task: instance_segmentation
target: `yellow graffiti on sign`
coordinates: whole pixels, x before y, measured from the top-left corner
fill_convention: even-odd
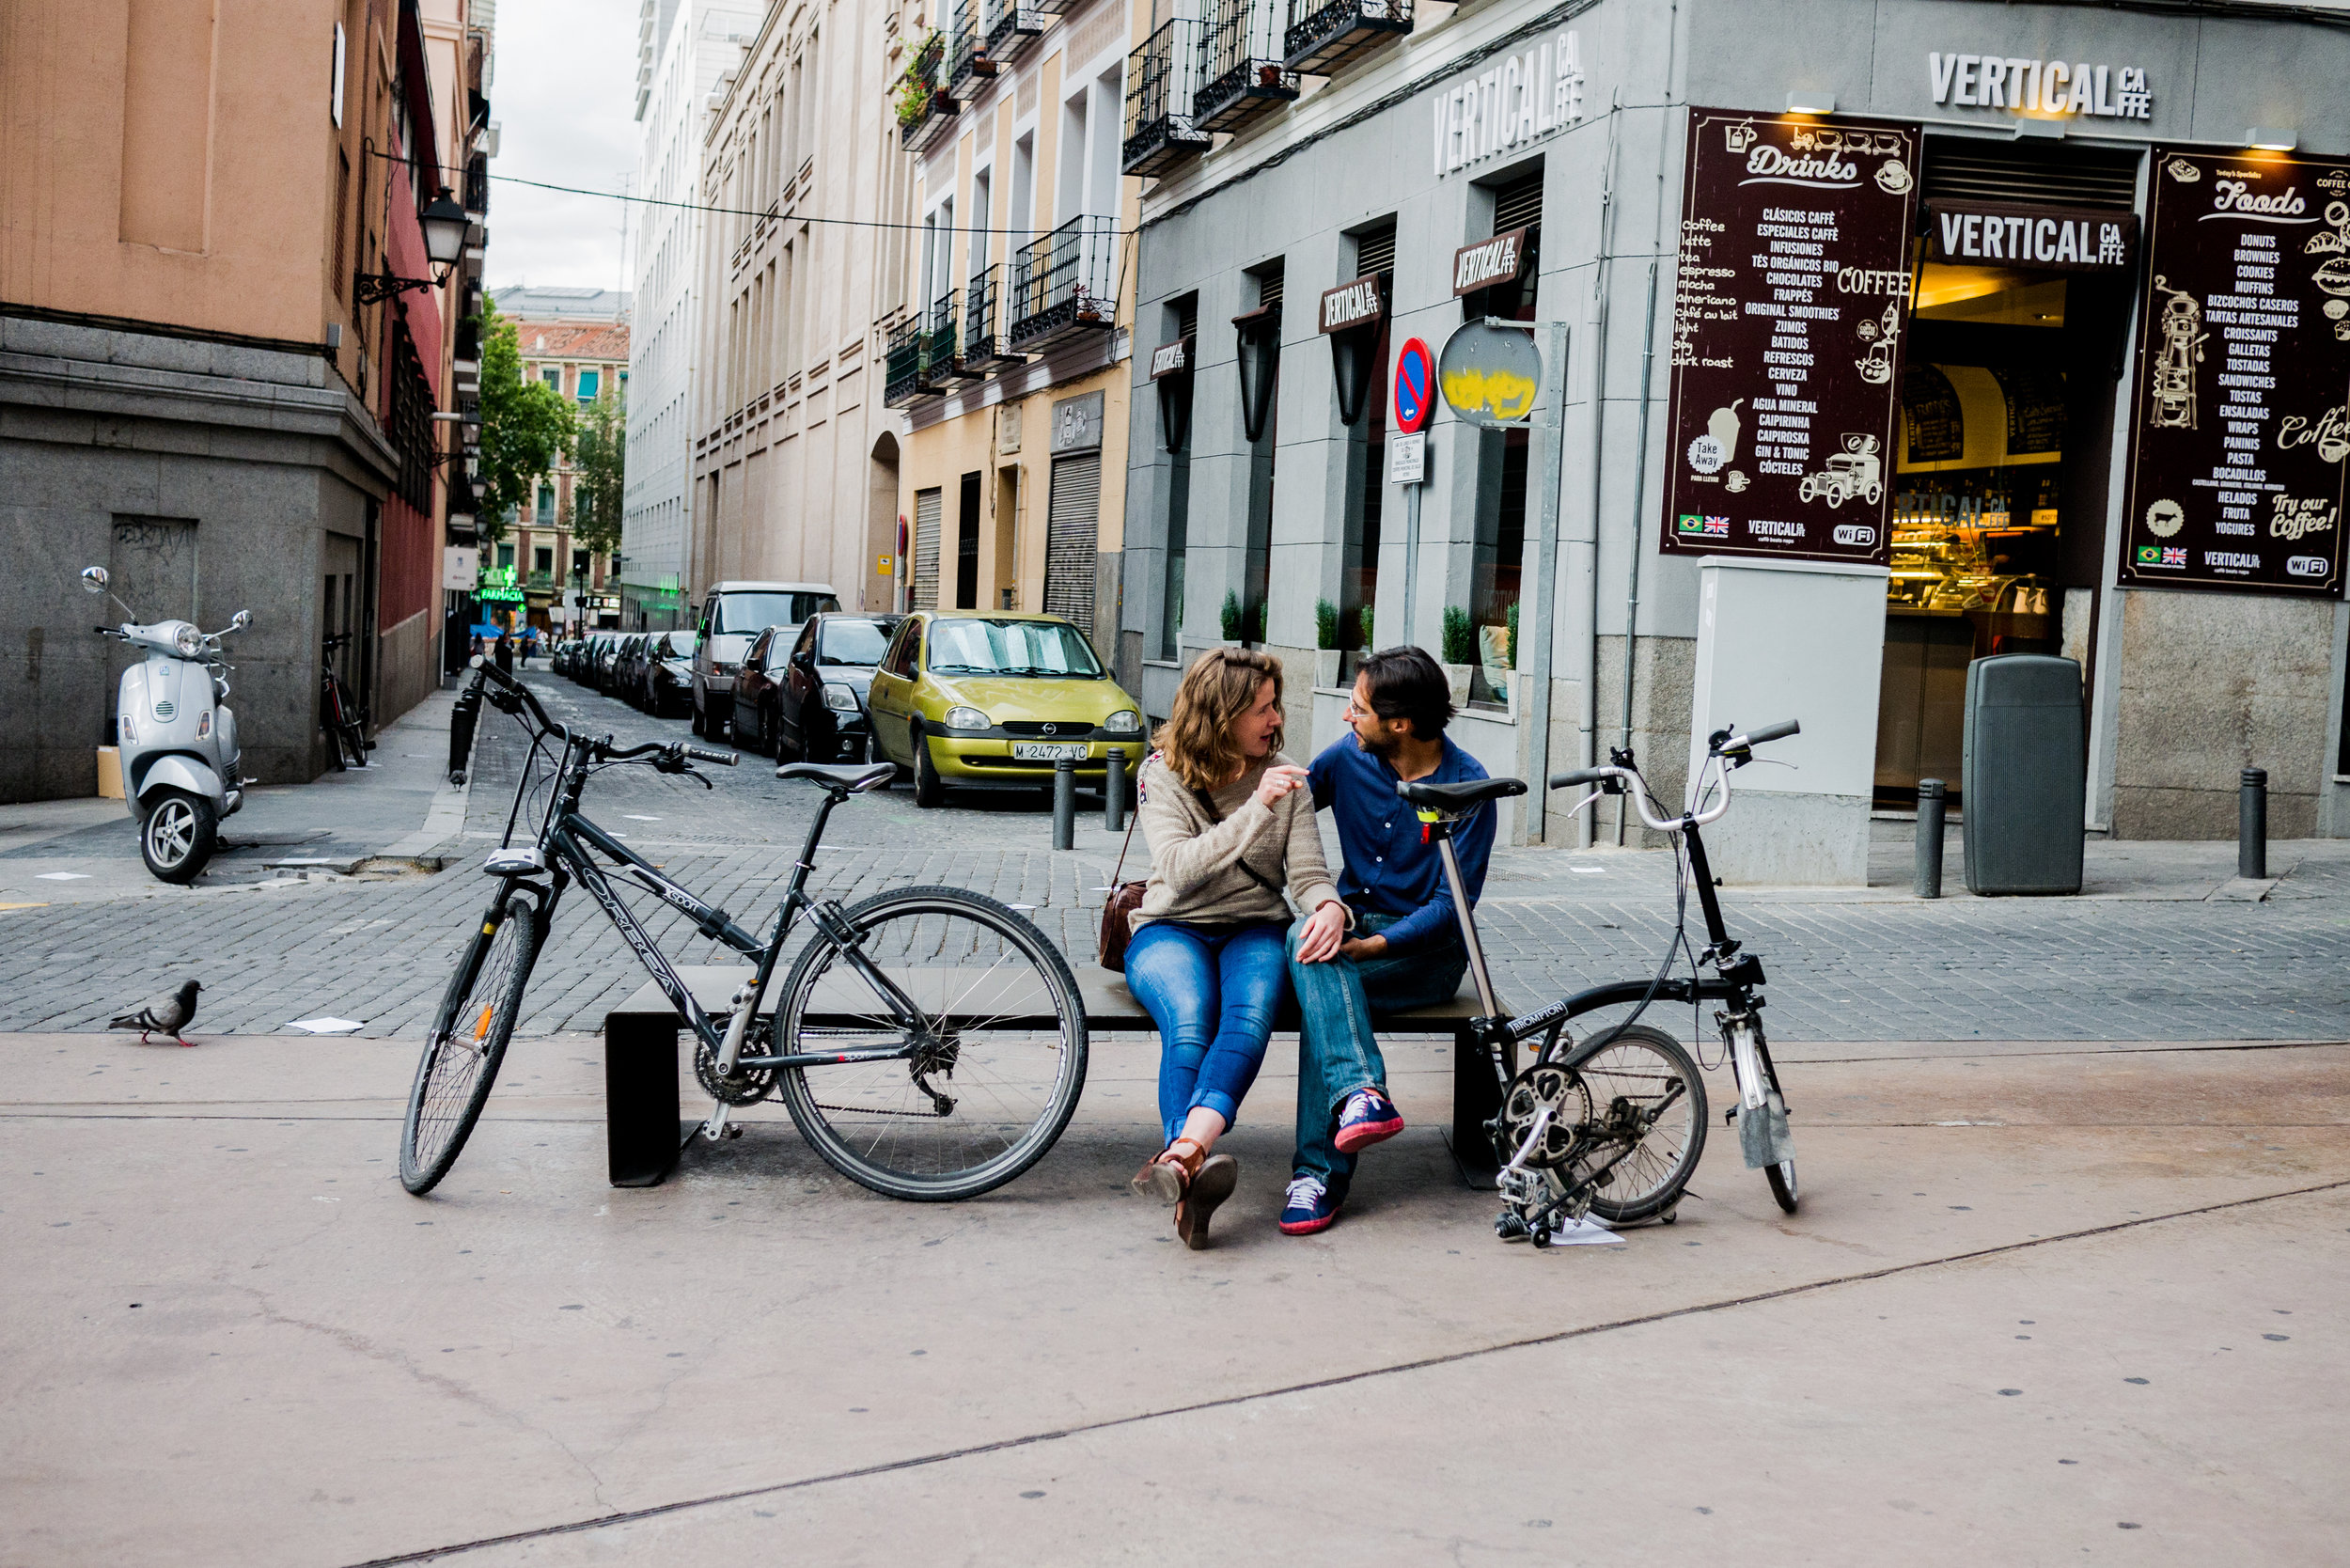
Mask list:
[[[1536,379],[1510,369],[1464,366],[1443,371],[1439,381],[1446,402],[1456,411],[1482,410],[1495,418],[1506,421],[1523,419],[1531,414],[1539,390]]]

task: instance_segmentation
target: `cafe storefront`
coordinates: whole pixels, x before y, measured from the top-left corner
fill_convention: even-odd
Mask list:
[[[2350,19],[2217,3],[2134,11],[2081,5],[1688,0],[1667,10],[1606,0],[1542,9],[1481,7],[1404,39],[1259,131],[1167,173],[1145,192],[1138,335],[1183,344],[1181,486],[1149,381],[1136,376],[1128,573],[1182,572],[1180,596],[1129,581],[1127,621],[1171,668],[1217,637],[1216,603],[1263,599],[1262,645],[1328,661],[1314,609],[1365,604],[1377,645],[1411,639],[1462,666],[1480,757],[1518,774],[1577,764],[1630,741],[1665,793],[1724,689],[1770,692],[1807,726],[1800,766],[1756,781],[1752,827],[1796,847],[1738,862],[1758,878],[1851,881],[1875,819],[1907,809],[1923,776],[1959,784],[1967,666],[1995,653],[2053,653],[2082,666],[2090,827],[2134,839],[2229,837],[2239,768],[2267,768],[2275,835],[2350,834],[2341,539],[2350,411]],[[1392,441],[1398,354],[1480,317],[1527,321],[1544,353],[1567,341],[1563,431],[1548,434],[1545,402],[1520,435],[1477,431],[1438,409],[1412,487],[1370,470],[1363,446]],[[1713,593],[1781,607],[1786,638],[1713,648]],[[1281,486],[1252,494],[1246,399],[1269,383]],[[1380,422],[1349,418],[1340,337],[1378,345]],[[1345,334],[1296,308],[1261,353],[1265,279],[1294,305],[1339,290]],[[1520,835],[1586,842],[1591,827],[1528,818]],[[1512,274],[1456,292],[1460,269],[1501,268],[1519,227]],[[1180,538],[1158,512],[1183,498]]]

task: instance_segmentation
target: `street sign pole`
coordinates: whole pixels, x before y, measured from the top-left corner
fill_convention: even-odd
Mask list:
[[[1406,523],[1403,606],[1403,642],[1417,643],[1418,584],[1421,534],[1421,494],[1425,479],[1425,428],[1432,418],[1436,399],[1434,356],[1422,339],[1414,337],[1407,340],[1398,357],[1392,393],[1396,430],[1422,444],[1418,472],[1406,484]]]
[[[1568,323],[1560,320],[1547,324],[1549,400],[1538,426],[1545,432],[1547,478],[1541,486],[1529,592],[1522,588],[1520,616],[1521,642],[1530,639],[1530,646],[1512,646],[1513,683],[1525,682],[1524,700],[1511,703],[1518,719],[1519,772],[1531,784],[1520,818],[1528,843],[1540,841],[1545,833],[1554,625],[1556,618],[1560,490],[1563,480]]]

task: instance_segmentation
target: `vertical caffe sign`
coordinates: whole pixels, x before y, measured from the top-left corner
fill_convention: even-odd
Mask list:
[[[2350,162],[2254,153],[2178,152],[2154,149],[2147,277],[2131,403],[2129,482],[2121,580],[2133,586],[2226,588],[2339,597],[2342,587],[2345,463],[2350,447]]]
[[[1674,307],[1668,467],[1662,548],[1669,552],[1885,563],[1899,416],[1900,344],[1910,309],[1909,245],[1916,220],[1919,128],[1911,123],[1691,109]]]

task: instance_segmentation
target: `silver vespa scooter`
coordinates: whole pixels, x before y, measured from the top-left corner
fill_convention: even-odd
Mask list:
[[[143,651],[146,659],[121,673],[117,698],[118,757],[127,807],[141,824],[141,855],[150,873],[165,883],[185,884],[197,877],[218,847],[218,823],[242,807],[246,779],[240,774],[240,753],[221,639],[250,625],[250,613],[240,609],[224,631],[207,635],[186,620],[137,623],[134,611],[116,597],[115,605],[134,619],[115,628],[97,627],[98,634]],[[80,573],[86,590],[112,598],[107,572],[93,566]]]

